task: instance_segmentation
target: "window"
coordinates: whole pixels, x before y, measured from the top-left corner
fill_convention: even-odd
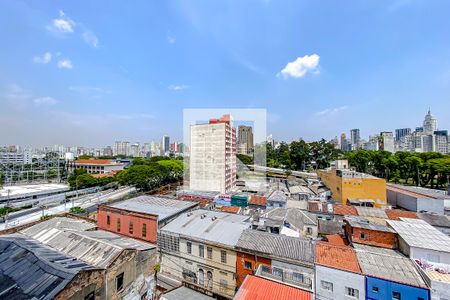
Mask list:
[[[120,232],[121,228],[121,224],[120,219],[119,217],[117,220],[117,231]]]
[[[108,214],[107,219],[107,224],[109,227],[110,223],[110,217]]]
[[[307,234],[310,235],[312,234],[312,228],[311,227],[307,227]]]
[[[401,296],[400,292],[394,291],[392,293],[392,299],[399,300],[401,300]]]
[[[279,268],[276,267],[272,267],[272,274],[281,278],[283,277],[283,270]]]
[[[146,224],[144,224],[146,223],[142,224],[142,237],[146,237]]]
[[[359,290],[349,287],[345,287],[346,293],[346,295],[354,298],[359,299]]]
[[[203,245],[199,245],[199,249],[198,247],[199,251],[199,255],[200,257],[204,257],[204,246]]]
[[[187,253],[192,254],[192,243],[190,242],[188,242],[186,243],[187,247]]]
[[[244,261],[244,268],[248,269],[252,269],[252,263],[248,261]]]
[[[207,257],[208,259],[212,259],[212,248],[211,247],[207,247]]]
[[[95,294],[93,290],[92,292],[91,292],[83,298],[85,299],[83,300],[95,300]]]
[[[360,239],[363,240],[365,239],[365,233],[361,232],[363,233],[360,233]]]
[[[129,233],[132,234],[133,234],[133,223],[131,220],[129,223]]]
[[[221,251],[221,262],[223,263],[227,263],[227,255],[226,251],[222,250]]]
[[[321,288],[325,290],[332,291],[333,291],[333,283],[325,281],[322,280],[321,283]]]
[[[116,291],[119,291],[123,289],[124,278],[124,274],[123,272],[121,273],[120,274],[116,276]]]
[[[372,292],[374,293],[378,293],[379,290],[378,287],[373,286],[372,288]]]
[[[295,272],[294,271],[292,275],[293,281],[299,282],[303,282],[304,281],[304,277],[303,274]]]

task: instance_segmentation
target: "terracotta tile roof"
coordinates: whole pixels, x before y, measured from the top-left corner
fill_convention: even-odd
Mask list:
[[[75,164],[90,164],[103,165],[107,165],[115,163],[111,160],[103,159],[77,159],[79,160],[75,160]]]
[[[347,205],[336,204],[334,205],[333,206],[333,210],[334,214],[339,215],[350,215],[357,216],[358,214],[358,213],[355,207]]]
[[[266,206],[267,202],[266,196],[256,195],[251,195],[250,197],[249,204],[253,205]]]
[[[235,214],[239,213],[239,212],[241,208],[236,206],[225,206],[221,208],[221,211],[224,212],[231,213],[235,213]]]
[[[418,217],[416,213],[414,212],[401,210],[395,209],[386,209],[386,214],[390,220],[400,220],[400,217],[406,218],[410,218],[417,219]]]
[[[328,241],[328,243],[335,245],[339,245],[344,246],[348,245],[348,241],[339,234],[334,234],[332,235],[327,235],[325,236]]]
[[[324,266],[338,269],[351,272],[360,273],[361,271],[356,254],[353,248],[347,246],[335,245],[330,243],[320,242],[316,242],[316,264]]]
[[[248,275],[245,279],[243,283],[237,293],[233,299],[236,300],[270,300],[274,299],[281,300],[288,300],[292,299],[301,300],[312,300],[312,293],[301,289],[296,288],[280,283],[259,277]]]

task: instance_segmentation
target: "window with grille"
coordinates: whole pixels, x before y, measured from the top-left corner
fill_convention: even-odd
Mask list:
[[[187,253],[192,254],[192,243],[190,242],[188,242],[186,243],[187,247]]]
[[[304,281],[304,277],[302,273],[293,272],[292,275],[292,277],[293,281],[302,282]]]
[[[132,234],[133,234],[133,223],[131,220],[129,223],[129,233]]]
[[[146,237],[146,224],[144,224],[146,223],[142,224],[142,237]]]
[[[212,259],[212,248],[211,247],[207,247],[207,257],[208,259]]]
[[[221,251],[221,262],[223,263],[227,263],[227,255],[226,251],[222,250]]]
[[[199,245],[198,250],[199,248],[199,255],[200,257],[204,257],[204,246],[203,245]]]
[[[321,284],[321,288],[325,290],[332,291],[333,291],[333,283],[327,281],[323,281],[322,279]]]
[[[359,299],[359,290],[349,287],[347,287],[345,288],[346,292],[346,295],[354,298]]]

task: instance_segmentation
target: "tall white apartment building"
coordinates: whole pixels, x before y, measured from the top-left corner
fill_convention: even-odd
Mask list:
[[[190,188],[194,190],[213,191],[224,193],[229,192],[235,184],[236,176],[236,129],[233,127],[231,115],[225,115],[218,119],[210,119],[208,124],[191,125],[190,132],[191,149],[190,156],[190,173],[189,177],[190,183]]]
[[[380,134],[380,138],[379,149],[393,153],[395,152],[394,143],[394,136],[392,132],[381,132]]]

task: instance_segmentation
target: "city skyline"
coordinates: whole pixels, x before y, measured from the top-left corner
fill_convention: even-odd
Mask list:
[[[8,1],[0,3],[0,17],[8,26],[0,27],[0,33],[7,42],[0,50],[0,127],[9,129],[0,133],[2,143],[40,146],[58,144],[96,146],[107,145],[116,140],[143,141],[156,140],[165,134],[181,141],[183,109],[224,107],[237,108],[265,108],[268,112],[267,130],[280,140],[289,141],[302,137],[306,140],[331,139],[338,133],[359,127],[361,136],[413,126],[429,106],[434,111],[442,128],[450,128],[450,72],[450,40],[443,38],[450,22],[445,13],[450,7],[448,2],[400,1],[379,1],[375,3],[356,3],[349,8],[332,2],[326,8],[317,3],[294,1],[288,2],[262,1],[217,3],[201,2],[186,4],[181,2],[137,3],[132,7],[121,3],[97,2],[80,6],[76,3]]]

